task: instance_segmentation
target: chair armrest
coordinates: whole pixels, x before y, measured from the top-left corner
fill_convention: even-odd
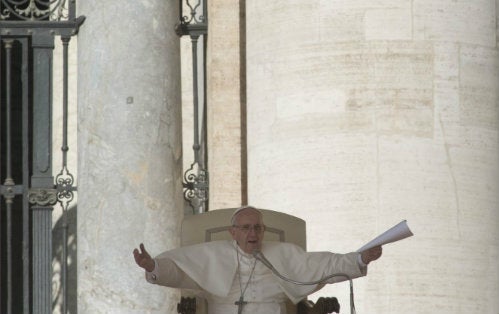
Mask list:
[[[321,314],[336,313],[340,313],[340,305],[336,297],[320,297],[315,304],[310,301],[302,301],[297,304],[297,314]],[[177,312],[180,314],[196,314],[196,297],[181,297],[180,303],[177,304]]]
[[[320,297],[315,304],[310,301],[302,301],[297,304],[297,314],[319,314],[336,313],[340,313],[340,305],[336,297]]]

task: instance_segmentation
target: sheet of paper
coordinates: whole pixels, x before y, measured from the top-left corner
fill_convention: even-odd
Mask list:
[[[411,236],[413,236],[413,234],[409,228],[405,219],[399,223],[378,236],[357,250],[357,252],[361,252],[374,247],[401,240]]]

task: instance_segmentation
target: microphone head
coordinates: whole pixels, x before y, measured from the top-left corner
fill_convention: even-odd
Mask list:
[[[254,250],[252,253],[253,256],[271,270],[275,269],[274,268],[273,266],[259,250]]]

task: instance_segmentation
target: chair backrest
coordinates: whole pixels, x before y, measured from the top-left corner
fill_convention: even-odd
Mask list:
[[[231,216],[236,209],[234,208],[223,209],[215,210],[196,215],[186,216],[182,222],[181,233],[181,246],[185,246],[205,242],[227,239],[232,239],[229,232]],[[266,241],[276,241],[293,243],[301,247],[306,250],[306,226],[305,221],[297,217],[284,213],[265,209],[261,209],[266,229],[264,239]]]

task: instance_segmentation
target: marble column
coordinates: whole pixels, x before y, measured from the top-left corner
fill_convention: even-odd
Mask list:
[[[150,285],[144,281],[144,272],[135,265],[131,251],[143,241],[152,255],[178,245],[179,223],[182,217],[181,165],[182,153],[181,145],[180,76],[179,38],[174,34],[174,26],[178,19],[178,2],[157,0],[129,1],[110,0],[106,1],[87,0],[79,2],[78,14],[85,15],[87,19],[78,36],[78,213],[77,217],[78,237],[78,313],[175,313],[178,299],[176,290]]]
[[[244,0],[219,0],[209,1],[208,56],[207,66],[208,76],[207,86],[208,114],[208,168],[210,175],[210,198],[209,202],[210,210],[238,206],[246,201],[245,165],[241,158],[245,156],[244,128],[241,124],[244,120],[245,103],[244,40],[245,32],[242,27],[244,19]]]
[[[386,246],[381,260],[371,264],[368,277],[354,281],[358,313],[498,313],[499,203],[497,193],[499,185],[499,94],[498,16],[496,0],[460,1],[368,1],[281,1],[254,0],[246,2],[247,30],[248,201],[253,205],[293,213],[307,220],[308,249],[344,252],[355,250],[370,239],[405,218],[416,235],[402,242]],[[315,295],[337,295],[343,307],[348,307],[348,288],[339,283]]]

